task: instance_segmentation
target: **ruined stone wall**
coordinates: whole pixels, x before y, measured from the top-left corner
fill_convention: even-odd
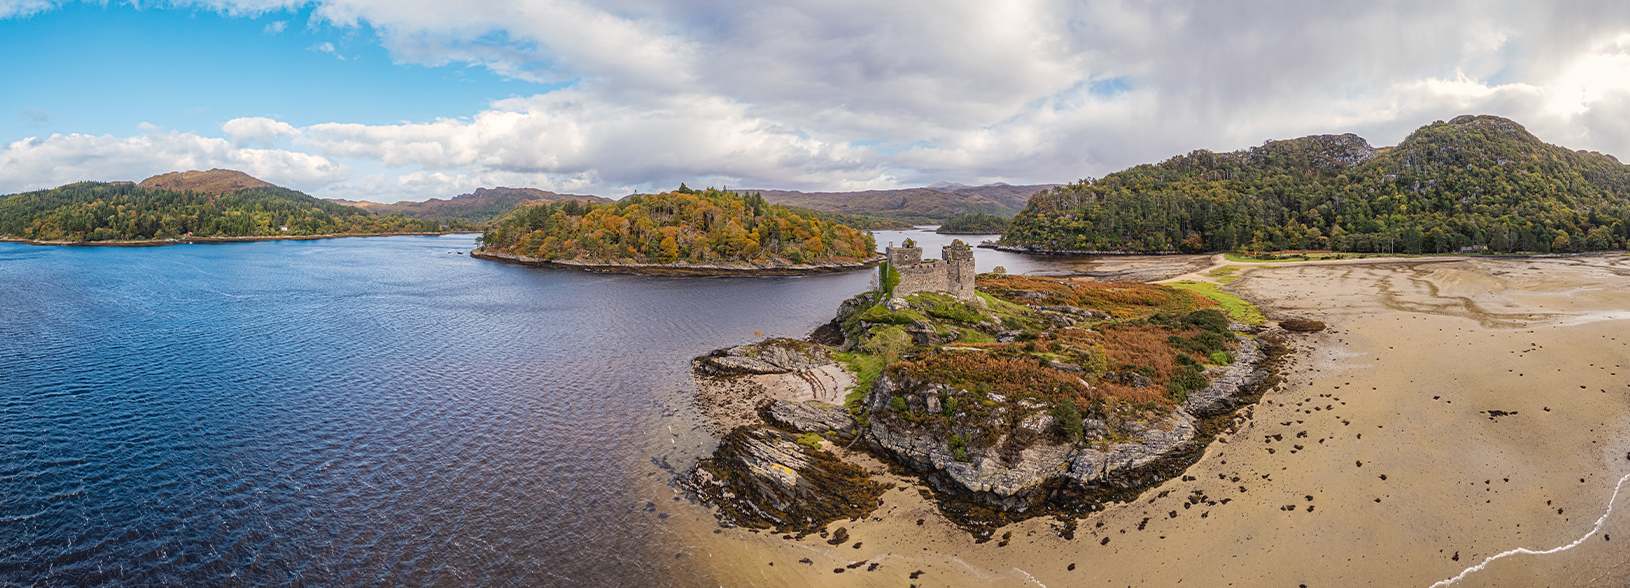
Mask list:
[[[897,298],[920,292],[937,292],[950,294],[960,299],[975,300],[974,281],[975,273],[971,249],[964,245],[959,248],[954,245],[942,249],[942,260],[923,260],[921,256],[922,249],[915,247],[888,247],[887,252],[890,264],[900,275],[900,282],[893,291]]]
[[[947,288],[945,265],[934,260],[927,260],[918,264],[910,266],[899,266],[894,269],[900,273],[900,282],[895,288],[894,292],[896,297],[902,297],[919,292],[944,292]]]
[[[962,300],[976,300],[975,281],[976,271],[971,248],[964,244],[959,247],[957,243],[943,248],[942,257],[945,261],[946,284],[945,291]]]

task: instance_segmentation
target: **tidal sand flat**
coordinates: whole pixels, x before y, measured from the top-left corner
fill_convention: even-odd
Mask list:
[[[1284,383],[1267,392],[1234,432],[1214,443],[1184,477],[1147,491],[1140,498],[1079,520],[1073,540],[1063,539],[1059,521],[1041,517],[1002,528],[998,540],[982,543],[948,523],[908,479],[873,464],[878,480],[898,483],[868,519],[831,524],[845,529],[846,542],[811,535],[800,540],[736,529],[719,530],[705,514],[687,517],[683,535],[713,579],[729,585],[971,585],[1428,586],[1455,578],[1458,586],[1621,586],[1630,578],[1630,551],[1616,546],[1630,539],[1630,497],[1619,493],[1613,514],[1603,517],[1630,467],[1630,326],[1630,257],[1607,257],[1279,267],[1256,270],[1234,288],[1261,304],[1271,319],[1306,318],[1328,323],[1326,332],[1288,336],[1297,353],[1283,369]],[[1504,554],[1522,548],[1536,552],[1559,549],[1550,555]]]

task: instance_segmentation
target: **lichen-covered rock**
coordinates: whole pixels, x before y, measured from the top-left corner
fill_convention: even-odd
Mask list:
[[[767,421],[790,430],[803,433],[824,433],[830,431],[846,438],[852,438],[856,428],[856,423],[849,410],[839,405],[816,401],[806,402],[778,401],[770,402],[762,414]]]
[[[1209,368],[1207,374],[1212,380],[1206,388],[1188,392],[1188,398],[1183,407],[1191,413],[1205,415],[1235,408],[1244,402],[1235,398],[1239,391],[1256,383],[1267,373],[1259,367],[1264,357],[1257,342],[1249,337],[1236,336],[1238,347],[1234,354],[1234,361],[1228,366]]]
[[[779,374],[809,370],[832,362],[829,349],[809,342],[783,338],[771,338],[757,343],[716,350],[708,355],[696,358],[693,363],[697,370],[708,375],[723,376],[753,374]]]
[[[722,523],[753,528],[773,528],[780,532],[809,532],[837,519],[867,516],[880,505],[878,498],[889,486],[874,482],[863,468],[841,461],[825,451],[807,448],[797,443],[795,435],[763,425],[737,427],[723,439],[713,457],[700,461],[689,481],[690,487],[705,501],[718,507],[718,517]]]
[[[1118,472],[1133,470],[1153,462],[1193,439],[1195,434],[1195,419],[1179,407],[1165,418],[1144,422],[1128,422],[1121,425],[1123,433],[1129,440],[1113,444],[1101,443],[1080,451],[1070,458],[1068,468],[1064,475],[1080,485],[1086,485],[1113,475]]]

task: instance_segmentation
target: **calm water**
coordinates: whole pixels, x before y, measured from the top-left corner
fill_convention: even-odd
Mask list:
[[[137,248],[61,248],[0,244],[0,586],[251,585],[689,585],[701,581],[664,532],[669,471],[688,466],[713,446],[690,402],[689,358],[763,335],[800,337],[830,318],[840,301],[868,287],[869,272],[795,278],[662,278],[604,275],[503,265],[451,254],[472,248],[473,236],[347,239]],[[1011,271],[1068,271],[1069,264],[980,250],[980,270],[1003,264]],[[943,237],[912,232],[936,256]],[[880,245],[908,235],[880,232]]]

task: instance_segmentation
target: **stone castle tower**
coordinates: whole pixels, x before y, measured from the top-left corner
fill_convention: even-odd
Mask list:
[[[972,249],[958,240],[942,248],[941,260],[922,260],[922,249],[916,246],[888,247],[886,252],[889,264],[900,274],[900,282],[894,289],[895,297],[904,297],[916,292],[936,292],[947,293],[960,300],[969,301],[978,300],[975,291],[975,268]]]

